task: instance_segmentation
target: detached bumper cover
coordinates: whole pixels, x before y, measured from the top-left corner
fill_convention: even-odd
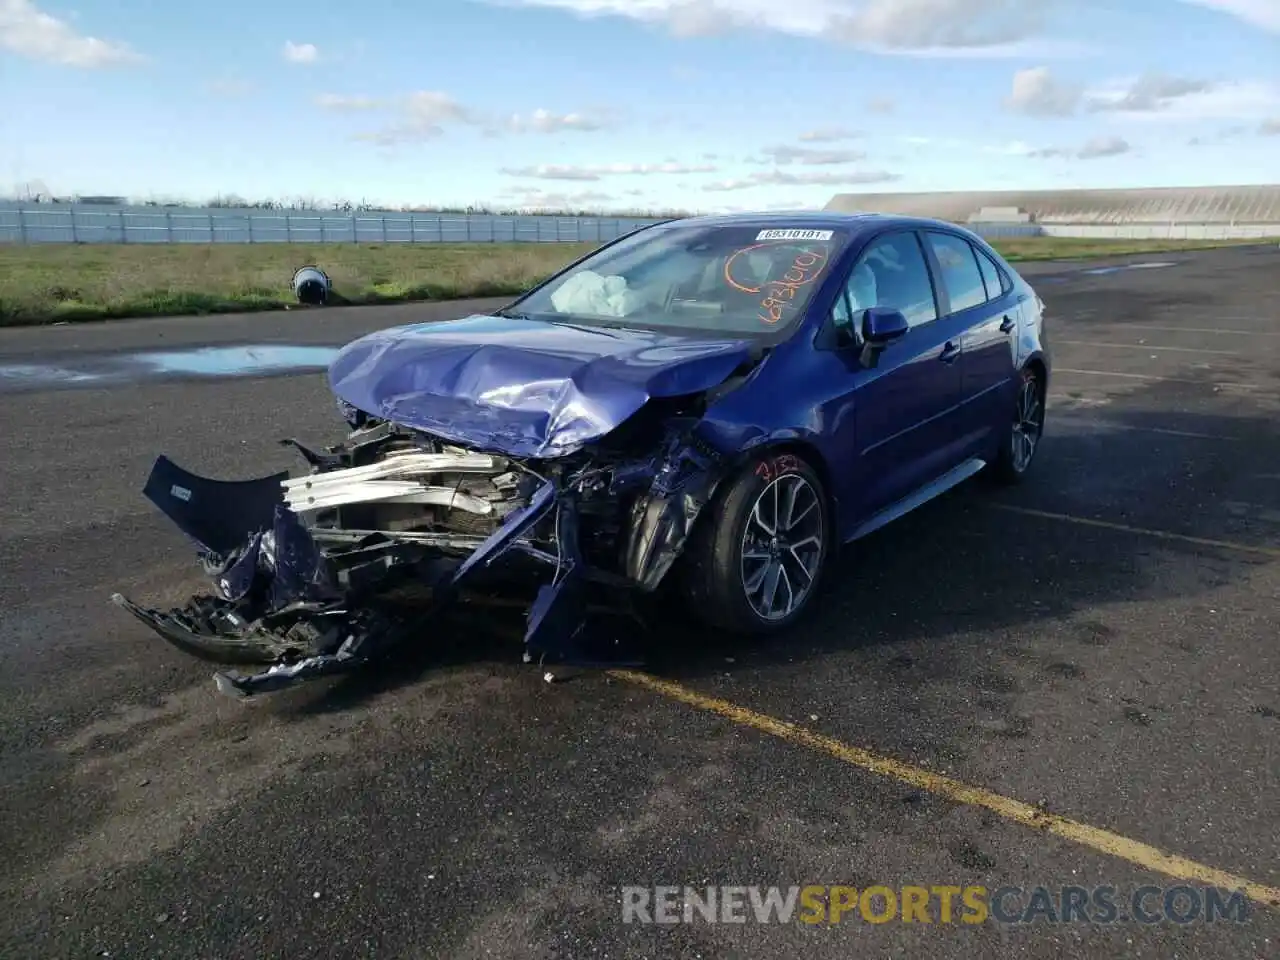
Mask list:
[[[429,639],[445,606],[457,599],[461,587],[502,558],[517,554],[553,571],[529,607],[524,643],[526,660],[599,664],[585,653],[585,585],[592,581],[647,591],[654,590],[683,547],[693,521],[715,488],[714,462],[673,436],[650,458],[604,468],[589,467],[550,479],[526,476],[531,489],[489,535],[381,531],[306,524],[298,509],[369,495],[366,478],[375,472],[389,499],[412,503],[434,502],[440,490],[396,481],[411,458],[447,455],[405,454],[370,467],[344,468],[328,456],[298,447],[315,472],[296,481],[281,473],[249,481],[218,481],[194,475],[162,456],[156,462],[144,488],[145,495],[198,545],[200,560],[216,592],[194,598],[184,607],[163,611],[145,608],[118,594],[112,601],[184,653],[221,665],[266,667],[258,673],[218,672],[218,689],[240,697],[278,689],[300,681],[350,671],[379,658],[402,642]],[[618,502],[628,497],[627,526],[619,538],[620,574],[588,564],[580,544],[583,503]],[[463,469],[480,454],[451,460]]]

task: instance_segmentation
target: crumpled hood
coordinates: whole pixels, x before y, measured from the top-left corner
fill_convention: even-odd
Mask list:
[[[514,456],[539,458],[565,455],[615,429],[650,399],[691,394],[717,387],[751,356],[751,343],[745,340],[708,340],[644,331],[580,327],[476,314],[460,320],[417,324],[376,332],[348,344],[331,363],[328,379],[336,395],[363,412],[464,445]]]

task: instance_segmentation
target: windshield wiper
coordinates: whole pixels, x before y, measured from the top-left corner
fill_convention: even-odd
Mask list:
[[[547,321],[560,326],[591,333],[601,333],[615,339],[620,339],[621,335],[611,332],[610,326],[604,325],[598,325],[578,324],[557,319]]]
[[[492,315],[503,318],[534,322],[540,322],[553,324],[590,333],[600,333],[615,339],[621,339],[621,335],[611,332],[611,329],[626,329],[623,325],[597,324],[578,324],[547,314],[535,315],[502,309],[494,312]]]

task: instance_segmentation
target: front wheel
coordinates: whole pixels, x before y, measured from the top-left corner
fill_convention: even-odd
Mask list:
[[[1040,445],[1045,421],[1045,384],[1036,367],[1028,367],[1022,371],[1018,390],[1009,424],[993,467],[993,475],[1000,483],[1013,484],[1020,483],[1030,469]]]
[[[685,593],[694,612],[709,625],[735,633],[754,634],[777,631],[793,623],[804,613],[817,593],[830,551],[830,517],[825,489],[816,471],[798,455],[784,453],[767,455],[748,464],[727,485],[702,518],[686,556]]]

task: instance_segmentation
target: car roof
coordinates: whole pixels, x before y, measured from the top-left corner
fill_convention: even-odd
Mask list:
[[[936,219],[876,213],[853,213],[805,210],[794,211],[744,212],[727,214],[694,216],[667,221],[672,224],[714,226],[747,226],[765,228],[811,229],[845,229],[856,235],[869,229],[887,226],[950,228],[968,232],[962,225]]]

